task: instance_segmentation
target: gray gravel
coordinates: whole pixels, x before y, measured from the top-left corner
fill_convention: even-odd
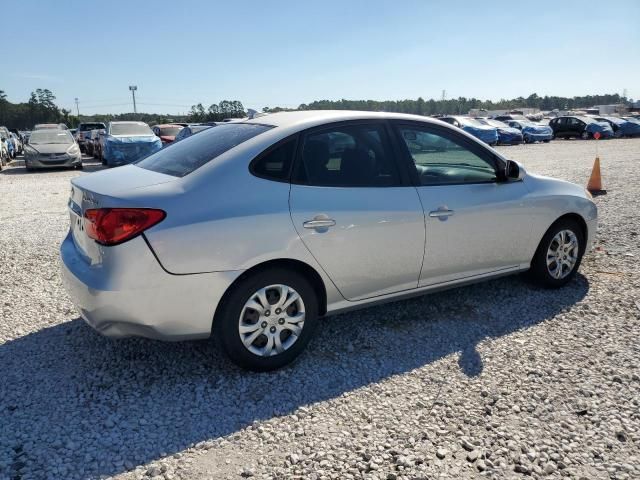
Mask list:
[[[113,341],[98,336],[78,318],[60,283],[57,248],[68,227],[66,208],[70,178],[81,173],[64,171],[26,174],[20,166],[0,173],[0,479],[149,478],[165,479],[318,478],[418,479],[435,478],[640,478],[640,347],[636,337],[640,326],[640,220],[640,139],[599,142],[607,196],[597,198],[601,220],[597,249],[587,257],[575,282],[560,291],[541,291],[514,277],[334,317],[324,321],[319,335],[296,365],[270,374],[247,374],[230,365],[207,341],[170,344],[136,339]],[[547,144],[503,148],[511,158],[522,161],[528,169],[585,184],[594,158],[595,142],[558,141]]]

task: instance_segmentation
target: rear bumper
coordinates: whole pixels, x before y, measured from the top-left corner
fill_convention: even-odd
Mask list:
[[[80,253],[76,246],[71,232],[63,241],[60,249],[63,279],[67,291],[85,321],[102,335],[116,338],[137,336],[161,340],[180,340],[210,337],[213,317],[220,299],[231,283],[240,275],[242,271],[208,273],[188,275],[172,275],[163,270],[142,237],[138,237],[124,244],[112,247],[106,247],[105,258],[102,263],[91,265]]]

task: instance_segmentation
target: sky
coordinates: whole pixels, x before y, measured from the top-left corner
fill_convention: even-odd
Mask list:
[[[321,99],[363,99],[384,100],[441,98],[444,89],[448,98],[469,97],[495,100],[535,94],[566,96],[624,92],[634,99],[640,98],[640,0],[552,0],[519,1],[433,0],[292,0],[140,1],[0,0],[3,20],[0,35],[5,60],[0,71],[0,88],[11,102],[25,102],[35,88],[50,88],[60,106],[76,111],[74,99],[78,97],[80,114],[133,112],[129,85],[137,85],[138,111],[179,114],[200,102],[206,107],[223,99],[241,100],[246,108],[291,107]]]

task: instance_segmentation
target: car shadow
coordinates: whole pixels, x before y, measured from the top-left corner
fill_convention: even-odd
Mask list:
[[[482,374],[483,364],[477,345],[541,323],[581,301],[590,289],[586,278],[580,275],[559,293],[533,287],[519,277],[507,278],[323,319],[317,335],[299,361],[279,371],[263,374],[244,372],[230,364],[209,341],[165,343],[141,339],[110,340],[99,335],[78,318],[43,329],[0,345],[0,473],[4,462],[9,465],[11,477],[20,478],[21,469],[43,472],[42,477],[72,478],[114,475],[182,450],[197,443],[233,433],[255,422],[294,412],[299,407],[331,399],[364,386],[428,365],[456,353],[461,373],[473,377]],[[72,465],[70,470],[59,470],[64,463]],[[442,372],[442,382],[452,372]]]

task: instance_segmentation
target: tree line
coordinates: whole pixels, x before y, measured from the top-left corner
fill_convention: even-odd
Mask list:
[[[582,109],[596,105],[627,103],[628,99],[616,94],[593,95],[569,97],[549,96],[541,97],[534,93],[526,97],[518,97],[514,99],[502,99],[498,101],[484,100],[463,97],[437,100],[433,99],[425,100],[421,97],[414,99],[378,101],[372,100],[319,100],[306,104],[302,104],[296,109],[289,109],[278,107],[271,108],[265,107],[262,111],[271,113],[288,110],[353,110],[394,112],[421,115],[456,114],[466,114],[473,109],[496,110],[526,108],[537,108],[541,110],[550,111],[555,109],[562,110]]]
[[[473,98],[459,97],[454,99],[426,100],[421,97],[414,99],[380,101],[372,100],[319,100],[306,104],[301,104],[295,109],[276,107],[265,107],[262,111],[271,113],[290,110],[355,110],[395,112],[422,115],[455,114],[466,114],[472,109],[500,110],[502,109],[537,108],[541,110],[563,110],[580,109],[602,104],[619,104],[633,101],[617,94],[590,95],[570,97],[548,96],[541,97],[534,93],[526,97],[520,97],[495,101]],[[30,96],[28,102],[12,103],[7,100],[5,92],[0,89],[0,124],[9,128],[28,129],[39,123],[64,123],[71,128],[76,126],[81,121],[97,121],[136,120],[154,124],[177,122],[193,122],[220,121],[226,118],[241,118],[247,115],[242,102],[235,100],[225,100],[205,108],[202,103],[192,105],[187,115],[156,114],[144,113],[99,114],[78,116],[72,115],[70,110],[58,107],[55,102],[56,96],[48,89],[36,89]]]

